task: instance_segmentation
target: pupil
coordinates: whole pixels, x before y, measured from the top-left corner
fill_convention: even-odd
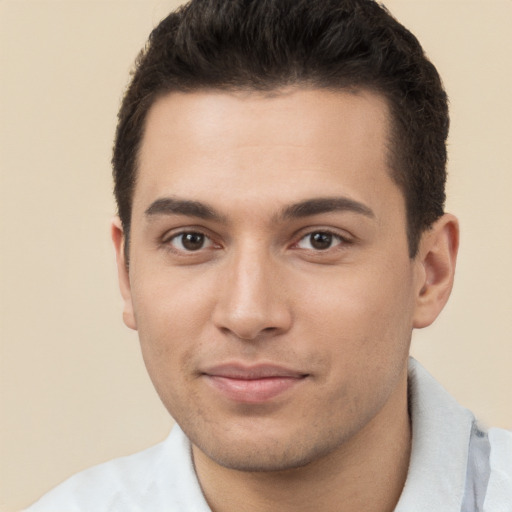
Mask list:
[[[320,233],[315,233],[311,235],[311,245],[316,249],[320,250],[324,250],[330,248],[332,241],[332,235],[328,233],[324,233],[318,232]]]
[[[192,251],[197,250],[202,248],[204,241],[204,235],[197,233],[187,233],[182,236],[182,243],[185,248]]]

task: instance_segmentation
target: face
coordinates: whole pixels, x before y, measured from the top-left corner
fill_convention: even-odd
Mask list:
[[[141,150],[131,225],[129,273],[124,266],[120,229],[115,227],[126,323],[139,331],[144,360],[160,398],[193,443],[195,452],[225,467],[247,470],[274,470],[301,466],[342,449],[368,429],[380,427],[406,402],[406,370],[411,331],[415,321],[417,298],[424,274],[423,265],[408,257],[404,198],[391,178],[387,158],[389,122],[387,105],[380,96],[367,92],[331,92],[316,90],[294,90],[276,94],[207,92],[168,94],[151,107]]]

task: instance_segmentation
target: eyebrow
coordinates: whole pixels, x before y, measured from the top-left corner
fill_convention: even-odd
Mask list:
[[[157,215],[182,215],[191,216],[207,220],[221,220],[222,216],[220,215],[213,209],[207,205],[198,201],[188,200],[183,200],[170,197],[156,199],[145,211],[145,215],[149,217]]]
[[[363,215],[370,218],[375,218],[374,212],[367,206],[362,203],[346,197],[322,197],[320,198],[313,198],[290,205],[284,208],[277,216],[277,220],[297,219],[320,214],[339,211],[348,211]],[[177,199],[178,198],[166,197],[155,200],[145,211],[145,215],[149,217],[159,215],[182,215],[195,217],[207,220],[221,221],[226,219],[211,207],[204,203],[198,201]]]
[[[287,207],[280,213],[280,217],[284,219],[297,218],[301,218],[326,213],[340,211],[347,211],[360,214],[370,218],[374,218],[375,214],[370,208],[362,203],[346,197],[327,197],[325,198],[314,198],[291,205]]]

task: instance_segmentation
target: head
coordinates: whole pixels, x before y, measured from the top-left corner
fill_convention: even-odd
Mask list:
[[[151,34],[147,45],[138,57],[134,74],[121,106],[113,156],[115,191],[119,214],[127,242],[129,238],[133,195],[137,180],[138,158],[148,113],[154,103],[166,93],[207,90],[272,92],[291,86],[341,91],[366,89],[382,95],[388,103],[391,124],[388,136],[388,153],[391,176],[404,194],[407,213],[407,232],[410,256],[415,257],[421,235],[443,214],[446,176],[446,142],[449,124],[447,98],[437,71],[426,57],[417,39],[374,0],[265,0],[255,1],[193,0],[162,21]]]
[[[379,439],[407,414],[407,359],[412,328],[431,324],[450,294],[457,243],[456,220],[443,213],[446,124],[446,99],[437,74],[413,36],[373,1],[196,0],[168,17],[153,31],[122,105],[114,153],[114,169],[120,220],[113,227],[126,325],[138,330],[146,366],[164,404],[192,441],[196,460],[232,469],[257,471],[295,469],[353,446]]]

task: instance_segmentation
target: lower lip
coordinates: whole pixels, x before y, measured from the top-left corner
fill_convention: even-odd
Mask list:
[[[207,375],[208,379],[212,386],[227,398],[233,401],[250,404],[254,404],[266,402],[284,393],[297,385],[304,380],[304,377],[270,377],[258,379],[244,379],[230,378],[212,375]]]

